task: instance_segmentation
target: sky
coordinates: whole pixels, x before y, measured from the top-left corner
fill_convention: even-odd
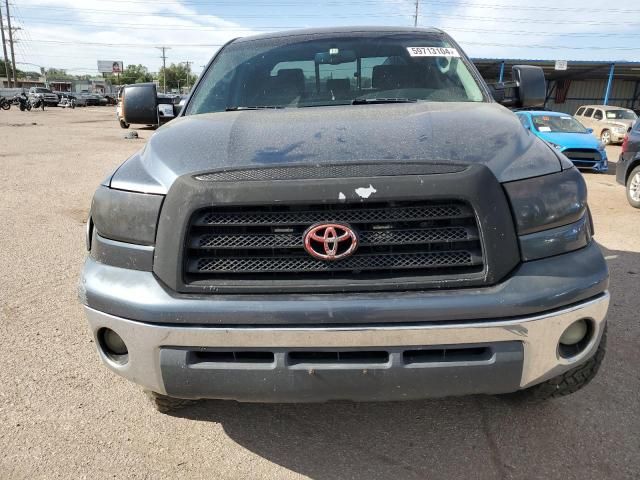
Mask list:
[[[11,0],[12,27],[17,27],[15,54],[20,69],[62,68],[73,74],[97,74],[97,60],[122,61],[126,64],[143,64],[153,73],[162,66],[160,46],[166,46],[167,64],[190,61],[193,73],[199,73],[221,44],[233,38],[286,29],[327,26],[374,25],[413,26],[416,1],[409,0],[113,0]],[[418,25],[439,27],[455,38],[469,56],[483,58],[505,58],[561,60],[615,60],[640,61],[640,8],[636,0],[619,0],[610,8],[601,0],[520,0],[516,2],[509,0],[419,0]],[[2,5],[6,25],[6,13],[3,0]]]

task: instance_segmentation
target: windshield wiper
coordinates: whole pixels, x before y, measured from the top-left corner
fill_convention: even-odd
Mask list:
[[[237,111],[250,110],[271,109],[283,109],[286,107],[282,106],[236,106],[232,107],[230,106],[225,108],[225,111]]]
[[[360,97],[354,99],[351,103],[352,105],[373,104],[398,103],[415,103],[419,100],[408,98],[364,98]]]

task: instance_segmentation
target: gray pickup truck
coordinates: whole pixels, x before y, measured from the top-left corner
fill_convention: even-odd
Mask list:
[[[144,387],[162,412],[199,399],[229,399],[252,402],[380,401],[473,394],[506,394],[525,399],[544,399],[574,392],[593,379],[604,356],[605,318],[609,302],[607,266],[594,240],[584,179],[567,158],[526,130],[506,106],[533,107],[544,103],[545,85],[542,69],[516,65],[512,81],[489,88],[459,46],[440,30],[373,27],[290,31],[234,40],[222,47],[206,68],[176,119],[156,131],[145,146],[104,180],[94,195],[87,232],[88,257],[81,276],[80,293],[101,360],[113,371]],[[126,87],[122,114],[128,123],[153,124],[157,119],[157,95],[153,83]]]
[[[59,96],[48,88],[40,87],[31,87],[28,94],[29,98],[34,99],[38,98],[43,100],[44,104],[48,106],[57,106],[59,102]]]

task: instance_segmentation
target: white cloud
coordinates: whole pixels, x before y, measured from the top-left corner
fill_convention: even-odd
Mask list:
[[[213,15],[203,14],[177,1],[129,3],[115,1],[85,0],[79,5],[76,0],[22,0],[19,20],[23,16],[30,19],[25,25],[22,55],[30,58],[22,60],[48,67],[66,68],[75,73],[90,72],[96,69],[96,60],[122,60],[126,64],[144,64],[152,71],[156,71],[161,67],[160,51],[153,46],[173,46],[167,53],[167,63],[193,62],[193,71],[198,72],[216,51],[217,47],[192,47],[184,45],[220,45],[235,37],[251,35],[253,31],[238,24]],[[40,14],[28,5],[46,5],[50,5],[51,9],[42,9]],[[115,46],[91,45],[109,42]]]
[[[66,68],[76,73],[95,71],[97,59],[114,60],[146,65],[153,72],[161,67],[160,52],[152,47],[165,45],[173,46],[167,53],[169,63],[192,61],[194,71],[198,72],[216,51],[217,47],[198,47],[186,45],[221,45],[235,37],[259,33],[243,24],[210,14],[215,7],[184,0],[135,1],[105,0],[22,0],[14,6],[18,13],[18,22],[25,17],[17,50],[18,60],[47,66]],[[597,0],[576,0],[555,3],[551,0],[539,0],[548,6],[543,6],[536,0],[522,0],[513,8],[507,0],[494,0],[488,4],[481,0],[422,0],[419,25],[439,27],[451,34],[471,57],[564,59],[571,60],[640,60],[640,14],[634,14],[631,2],[610,8]],[[362,5],[333,6],[319,14],[318,5],[300,0],[300,7],[288,8],[254,9],[240,2],[235,10],[251,16],[264,12],[266,17],[249,20],[255,25],[301,25],[307,22],[314,26],[351,23],[412,24],[413,0],[379,0],[364,11]],[[125,44],[129,46],[99,46],[91,43]],[[554,34],[581,33],[586,36],[554,36]],[[586,46],[608,47],[589,51]],[[36,40],[67,43],[40,43]],[[581,8],[572,10],[570,6],[579,4]],[[618,47],[638,48],[634,50],[623,50]],[[286,16],[295,10],[296,15]],[[380,14],[390,12],[388,17]]]

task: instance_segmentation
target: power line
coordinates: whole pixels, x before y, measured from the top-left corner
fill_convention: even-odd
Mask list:
[[[554,49],[552,50],[560,49],[583,50],[614,50],[612,49],[623,51],[640,51],[640,47],[616,47],[594,46],[575,46],[555,45],[533,44],[518,44],[520,45],[498,43],[484,42],[460,42],[467,45],[490,46],[494,46],[512,48],[531,48]]]
[[[82,47],[89,47],[96,46],[100,47],[104,46],[109,47],[128,47],[151,48],[158,48],[158,44],[125,43],[113,43],[91,42],[83,42]],[[31,41],[34,43],[39,43],[63,45],[78,45],[78,41],[69,41],[47,40],[36,39]],[[220,47],[224,44],[167,44],[168,47]]]
[[[2,18],[2,9],[0,5],[0,31],[4,57],[4,64],[5,74],[7,78],[8,87],[11,88],[11,77],[9,71],[9,64],[6,46],[6,42],[5,38],[3,22]]]
[[[574,8],[567,8],[557,7],[555,3],[543,5],[529,6],[521,6],[515,7],[511,4],[481,4],[469,2],[454,2],[439,0],[422,0],[422,4],[441,5],[450,7],[469,6],[476,8],[491,9],[505,9],[512,10],[516,8],[520,10],[528,10],[539,11],[543,9],[546,11],[562,11],[576,13]],[[180,5],[220,7],[238,7],[238,0],[219,1],[203,0],[205,1],[187,0],[181,0]],[[300,7],[300,3],[291,1],[272,1],[271,2],[243,0],[242,6],[263,7],[267,8],[278,7]],[[167,0],[108,0],[109,3],[145,4],[162,5],[175,5],[175,2]],[[638,9],[594,8],[590,8],[589,12],[622,13],[638,13]],[[381,5],[380,0],[350,0],[349,5]],[[337,0],[330,0],[322,1],[316,0],[314,4],[343,7],[345,2]],[[32,4],[24,8],[63,8],[65,7],[52,7],[47,4]]]
[[[573,37],[577,38],[584,37],[606,37],[615,37],[619,36],[630,37],[640,36],[640,33],[620,32],[608,32],[604,33],[598,32],[589,33],[583,32],[555,32],[533,31],[523,31],[488,29],[467,28],[447,27],[447,31],[467,32],[476,33],[491,33],[499,35],[513,35],[517,36],[528,35],[558,37]]]
[[[198,24],[194,25],[174,24],[124,23],[118,22],[118,24],[108,24],[109,29],[146,30],[152,29],[191,30],[232,30],[243,31],[260,30],[256,28],[236,26],[208,25]],[[505,23],[520,23],[566,25],[575,25],[576,20],[556,20],[509,17],[500,19]],[[25,18],[37,24],[57,24],[106,27],[105,22],[79,21],[69,21],[65,19],[51,19],[43,20],[39,18]],[[435,13],[429,13],[430,17],[449,19],[458,19],[495,22],[496,17],[488,17],[464,15],[455,15]],[[609,22],[585,20],[579,24],[591,26],[601,25],[623,26],[640,26],[640,21],[634,22],[627,22],[613,21]],[[399,17],[408,17],[404,14],[363,14],[358,17],[378,18]],[[281,15],[268,15],[234,15],[233,18],[258,19],[281,17]],[[291,15],[290,18],[317,18],[317,15]],[[353,19],[351,15],[333,15],[332,18],[347,19]],[[118,12],[114,11],[110,13],[120,15],[127,12]],[[134,14],[138,12],[128,12]]]
[[[512,11],[515,9],[519,10],[540,11],[540,10],[558,12],[578,13],[575,8],[567,8],[545,5],[527,6],[523,5],[519,5],[515,8],[513,4],[494,4],[463,2],[457,2],[453,5],[449,2],[433,0],[423,0],[423,3],[435,5],[451,6],[466,6],[485,9],[506,9]],[[588,12],[604,12],[609,14],[613,13],[636,14],[640,13],[638,9],[626,9],[604,8],[599,9],[589,8]]]
[[[8,0],[5,0],[8,29],[9,40],[11,57],[12,66],[13,82],[15,88],[17,85],[16,64],[15,59],[14,48],[13,33],[11,25],[11,16],[9,8],[9,4]]]
[[[37,58],[40,64],[42,59],[39,54],[34,53],[31,44],[31,35],[28,29],[26,28],[21,9],[15,4],[13,6],[14,18],[17,18],[20,23],[22,27],[22,31],[24,50],[23,48],[25,57],[28,56],[33,56]]]

